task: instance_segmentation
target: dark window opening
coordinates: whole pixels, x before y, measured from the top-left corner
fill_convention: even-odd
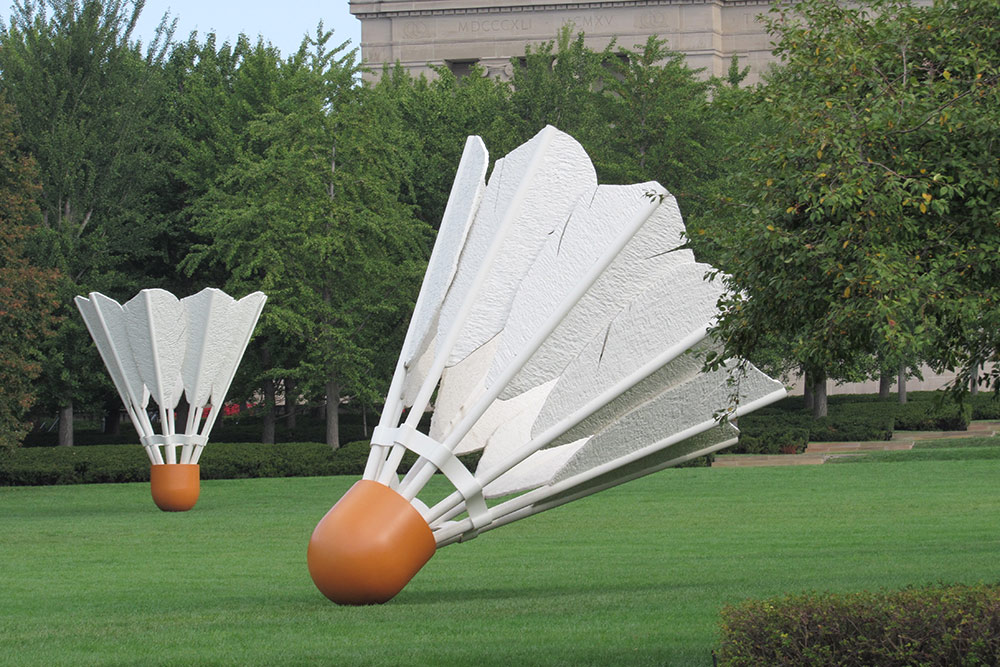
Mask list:
[[[469,60],[450,60],[446,61],[446,65],[451,72],[459,79],[469,75],[471,72],[473,67],[478,63],[478,59],[471,59]]]

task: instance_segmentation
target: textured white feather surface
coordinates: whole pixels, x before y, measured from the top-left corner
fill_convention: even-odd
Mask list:
[[[203,406],[209,402],[212,392],[213,381],[219,375],[225,360],[225,349],[233,345],[232,311],[235,300],[219,290],[207,289],[181,300],[188,323],[188,336],[182,368],[182,375],[188,402],[194,406]]]
[[[650,183],[630,186],[600,186],[577,202],[570,216],[551,234],[534,262],[523,277],[513,298],[511,309],[500,338],[500,346],[486,381],[489,386],[518,355],[535,332],[540,328],[603,254],[609,240],[622,233],[624,223],[641,213],[652,209],[653,202],[646,195],[654,189]],[[575,352],[574,341],[587,334],[572,328],[560,327],[534,356],[531,364],[517,375],[504,396],[526,390],[557,377],[561,371],[563,361]],[[578,318],[590,321],[596,315],[600,320],[611,304],[585,297],[575,309]],[[562,354],[553,356],[553,349],[558,349]]]
[[[480,137],[468,137],[449,197],[417,302],[409,325],[406,342],[401,356],[406,364],[408,372],[403,392],[404,405],[411,405],[430,367],[438,321],[445,296],[453,280],[468,232],[482,199],[489,155]]]
[[[694,257],[689,250],[681,249],[683,226],[674,198],[667,195],[646,223],[632,238],[611,264],[600,276],[504,391],[502,397],[521,392],[542,381],[547,381],[561,372],[589,341],[602,332],[622,307],[635,296],[659,281],[669,270],[681,263],[693,263]],[[652,192],[654,184],[642,184],[634,188],[636,192]],[[649,202],[645,194],[638,194],[639,202]]]
[[[137,407],[145,408],[150,397],[148,389],[145,385],[132,350],[125,311],[119,303],[99,293],[92,293],[90,297],[95,309],[99,312],[106,325],[110,343],[114,348],[122,367],[131,395],[137,403]]]
[[[728,405],[731,394],[728,370],[722,369],[713,372],[697,373],[687,381],[667,387],[661,394],[613,422],[587,442],[556,474],[555,482],[624,457],[668,439],[672,435],[701,427],[708,431],[715,422],[715,412]],[[739,387],[740,401],[747,403],[774,394],[784,396],[784,386],[752,367]]]
[[[218,290],[209,288],[182,300],[161,289],[143,290],[123,306],[100,293],[90,293],[89,298],[77,297],[76,302],[122,398],[131,408],[130,414],[141,422],[135,425],[141,436],[149,437],[149,423],[142,414],[151,397],[162,410],[172,411],[185,393],[190,406],[199,409],[209,403],[220,406],[267,297],[258,291],[238,301]]]
[[[222,405],[241,359],[258,320],[267,297],[261,292],[254,292],[233,303],[228,306],[229,322],[225,341],[220,337],[219,342],[221,346],[218,351],[221,360],[212,381],[211,404]]]
[[[423,456],[400,481],[395,470],[404,448],[383,438],[376,443],[364,477],[389,484],[418,507],[433,529],[439,545],[450,543],[587,494],[733,444],[738,434],[732,424],[719,424],[715,416],[729,407],[734,392],[727,369],[703,373],[704,354],[719,348],[708,336],[722,290],[705,277],[711,270],[684,247],[684,226],[675,199],[656,182],[599,187],[591,162],[575,139],[549,126],[531,140],[495,163],[487,185],[482,185],[486,151],[477,140],[468,143],[400,359],[383,420],[400,418],[400,405],[425,406],[436,387],[430,431],[418,444]],[[752,368],[739,384],[739,401],[751,409],[784,396],[783,386]],[[453,482],[457,490],[430,508],[415,498],[438,465]],[[454,455],[482,450],[474,477],[455,466]],[[481,498],[519,494],[487,509]],[[404,426],[415,428],[418,414],[411,410]],[[380,424],[381,434],[392,433],[395,423]]]
[[[605,390],[640,370],[643,366],[673,348],[678,355],[687,351],[685,340],[693,333],[705,330],[715,316],[717,300],[721,292],[718,285],[704,280],[703,276],[710,267],[692,261],[678,264],[664,271],[659,281],[609,312],[603,330],[598,330],[563,370],[533,429],[536,436],[581,404],[593,399]],[[656,381],[662,384],[667,379],[661,378]]]
[[[509,470],[496,480],[485,487],[484,491],[487,498],[494,498],[538,488],[551,483],[555,472],[563,468],[568,461],[586,444],[587,438],[579,441],[537,452],[519,464]]]
[[[661,448],[648,448],[648,453],[643,453],[606,471],[594,475],[589,468],[574,476],[566,476],[556,480],[554,472],[548,481],[533,488],[539,489],[558,484],[565,489],[545,497],[544,504],[554,506],[560,504],[563,498],[581,495],[620,484],[694,458],[708,454],[735,443],[738,437],[738,430],[728,422],[715,424],[701,432]],[[565,464],[560,468],[548,466],[549,471],[567,469]],[[536,479],[542,476],[536,471]]]
[[[142,291],[123,306],[130,347],[143,382],[150,392],[153,399],[161,409],[174,409],[179,401],[183,390],[181,371],[186,348],[186,315],[180,301],[173,295],[161,289],[151,289]]]
[[[596,188],[596,174],[582,147],[569,136],[548,126],[532,139],[496,163],[466,242],[454,280],[445,299],[440,320],[438,340],[457,323],[457,316],[480,272],[487,272],[467,318],[461,324],[461,334],[450,352],[449,365],[454,365],[493,337],[504,328],[513,298],[523,278],[547,240],[567,219],[579,200]],[[484,261],[489,254],[494,261]]]

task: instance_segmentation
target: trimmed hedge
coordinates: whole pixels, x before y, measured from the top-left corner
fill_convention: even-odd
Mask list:
[[[202,479],[346,475],[362,475],[369,450],[368,441],[356,441],[344,445],[335,452],[323,443],[285,443],[273,445],[263,445],[256,443],[210,443],[199,462]],[[148,481],[150,464],[142,448],[134,443],[132,446],[109,445],[63,448],[58,447],[22,448],[0,453],[0,486],[135,482]],[[412,456],[403,464],[413,462]]]
[[[874,441],[892,439],[894,415],[879,411],[846,411],[818,419],[814,418],[807,410],[788,411],[777,408],[767,408],[739,418],[740,440],[729,452],[734,453],[763,454],[800,453],[804,451],[808,442],[845,441]]]
[[[223,418],[212,428],[211,443],[244,443],[259,442],[262,434],[262,421],[259,416],[244,415]],[[284,418],[279,418],[276,423],[275,438],[278,443],[326,442],[325,421],[304,414],[298,415],[296,429],[288,429]],[[74,446],[87,446],[111,444],[137,444],[138,437],[132,424],[126,419],[120,424],[120,433],[114,436],[91,430],[78,430],[74,432]],[[340,415],[340,442],[349,442],[367,439],[362,415],[348,412]],[[27,435],[23,443],[24,447],[54,447],[58,445],[58,431],[34,432]],[[377,416],[368,415],[368,430],[369,435],[377,421]]]
[[[972,418],[979,420],[1000,420],[1000,397],[997,393],[993,392],[980,391],[976,396],[970,396],[969,401],[972,407]]]
[[[966,430],[973,417],[973,407],[969,402],[961,406],[954,403],[934,401],[912,401],[902,405],[896,403],[895,410],[895,428],[901,430],[910,430],[923,431],[940,430],[945,431]]]
[[[800,454],[807,448],[809,440],[809,429],[781,424],[767,425],[766,422],[760,423],[752,423],[748,426],[743,425],[747,418],[741,418],[739,442],[725,453],[754,454]]]
[[[750,600],[722,609],[722,641],[717,656],[719,665],[732,666],[769,665],[901,666],[908,665],[997,665],[1000,661],[1000,585],[939,585],[891,592],[840,594],[803,594],[765,600]]]
[[[816,420],[805,407],[803,397],[793,396],[741,418],[738,425],[741,432],[739,443],[728,451],[732,453],[759,454],[801,453],[809,442],[881,441],[891,439],[894,430],[966,430],[974,415],[982,415],[992,408],[1000,409],[1000,403],[983,393],[961,406],[943,399],[942,392],[912,392],[908,403],[900,405],[894,397],[887,400],[872,394],[848,394],[829,397],[829,415]]]
[[[95,445],[84,447],[41,447],[0,450],[0,486],[23,486],[98,483],[148,482],[150,465],[146,454],[138,444],[127,445]],[[201,479],[214,479],[346,475],[363,475],[370,448],[368,440],[347,443],[334,452],[323,443],[281,443],[273,445],[254,443],[210,443],[199,461]],[[714,456],[705,456],[690,461],[678,467],[710,466]],[[458,457],[472,471],[478,464],[480,452]],[[406,452],[398,471],[405,473],[417,458],[412,452]]]

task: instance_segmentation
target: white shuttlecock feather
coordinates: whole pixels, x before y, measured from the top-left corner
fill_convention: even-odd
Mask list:
[[[638,477],[735,444],[738,430],[714,416],[732,402],[727,370],[702,373],[703,352],[718,349],[707,333],[715,315],[721,287],[704,279],[710,269],[682,247],[683,224],[675,199],[656,182],[622,186],[598,185],[593,167],[583,148],[568,135],[549,127],[496,163],[487,186],[488,153],[478,137],[468,139],[380,421],[364,476],[318,525],[309,546],[309,570],[322,593],[341,603],[382,602],[400,590],[437,548]],[[785,396],[783,386],[752,367],[740,383],[740,401],[732,419]],[[457,490],[429,508],[417,496],[432,474],[440,469]],[[416,451],[420,459],[401,480],[396,471],[406,450]],[[478,469],[469,472],[455,456],[482,449]],[[415,430],[434,396],[433,417],[428,435]],[[387,546],[365,550],[366,540]],[[488,498],[506,497],[492,506]]]
[[[208,288],[180,300],[163,289],[145,289],[123,305],[99,293],[76,297],[75,302],[96,345],[154,469],[154,475],[175,474],[177,469],[165,471],[156,467],[166,465],[197,466],[211,430],[222,409],[226,394],[247,346],[266,299],[264,293],[256,292],[237,301],[218,289]],[[176,424],[175,411],[183,394],[189,405],[186,423]],[[157,406],[161,432],[157,434],[147,411],[151,398]],[[197,467],[189,472],[197,484]],[[157,480],[154,476],[154,499],[157,495]]]

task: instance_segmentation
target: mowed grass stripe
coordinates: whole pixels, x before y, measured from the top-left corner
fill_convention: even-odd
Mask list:
[[[441,550],[396,599],[380,607],[346,608],[331,604],[314,589],[305,566],[306,544],[316,522],[355,479],[345,477],[207,481],[197,508],[181,515],[162,513],[153,506],[146,484],[0,488],[0,662],[7,664],[323,664],[494,665],[711,664],[720,606],[737,600],[805,590],[847,591],[942,582],[1000,582],[1000,469],[995,461],[966,460],[861,466],[670,470]],[[448,483],[436,478],[439,494]]]

